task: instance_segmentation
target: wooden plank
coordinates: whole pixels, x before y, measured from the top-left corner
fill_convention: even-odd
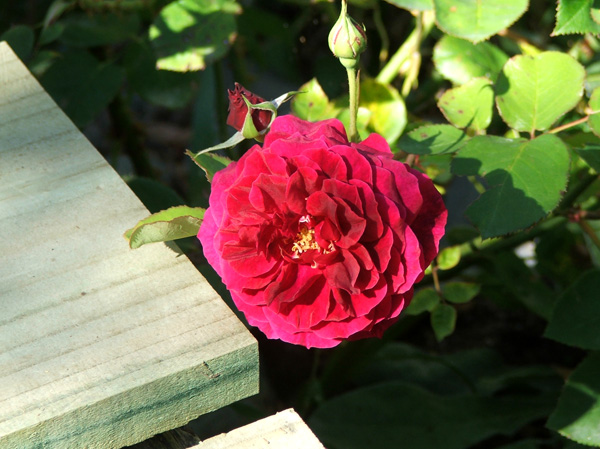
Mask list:
[[[265,449],[281,448],[290,449],[324,449],[324,447],[296,412],[292,409],[288,409],[277,414],[240,428],[234,430],[228,433],[215,436],[200,443],[190,449]]]
[[[184,425],[195,417],[258,392],[258,358],[256,341],[175,245],[154,244],[131,251],[121,234],[149,212],[50,98],[5,43],[0,43],[0,326],[0,445],[3,449],[46,448],[116,448],[140,442],[156,434]]]

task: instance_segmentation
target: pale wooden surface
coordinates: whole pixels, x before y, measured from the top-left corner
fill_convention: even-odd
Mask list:
[[[149,213],[99,154],[52,101],[4,42],[0,44],[0,447],[4,449],[49,448],[116,448],[142,441],[158,433],[183,425],[197,416],[258,392],[258,358],[256,342],[186,257],[159,243],[131,251],[121,234]]]
[[[309,428],[295,411],[288,409],[277,414],[240,428],[234,430],[228,433],[215,436],[200,443],[190,449],[325,449]]]

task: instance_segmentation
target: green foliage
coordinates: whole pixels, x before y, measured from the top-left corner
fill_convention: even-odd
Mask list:
[[[6,41],[11,47],[18,57],[24,60],[28,59],[33,49],[34,43],[34,31],[29,27],[21,25],[18,25],[11,28],[0,35],[0,41]]]
[[[598,111],[599,113],[591,115],[588,122],[591,130],[598,136],[600,136],[600,86],[599,88],[594,89],[590,97],[589,102],[589,106],[594,112]]]
[[[434,289],[430,288],[426,288],[418,291],[411,300],[410,305],[406,308],[405,313],[412,315],[417,315],[427,311],[427,312],[431,312],[440,301],[440,296]]]
[[[100,62],[85,50],[74,49],[67,52],[59,58],[45,71],[40,80],[43,86],[77,125],[82,127],[90,123],[99,112],[105,108],[115,96],[120,88],[124,78],[124,71],[115,64],[108,62]]]
[[[458,246],[453,246],[445,248],[439,252],[437,259],[438,269],[443,270],[448,270],[455,267],[460,262],[461,254],[461,248]]]
[[[473,395],[441,396],[403,382],[386,382],[355,390],[323,404],[313,415],[308,423],[327,447],[350,449],[404,447],[415,449],[426,449],[440,447],[447,449],[463,449],[494,435],[501,434],[510,435],[527,423],[545,416],[554,406],[553,396],[513,397],[485,397]]]
[[[596,270],[586,273],[576,280],[563,294],[559,299],[555,307],[544,335],[563,343],[587,349],[600,350],[600,335],[597,331],[600,325],[600,304],[598,300],[600,289],[600,271]]]
[[[469,208],[466,214],[480,230],[483,238],[495,237],[525,228],[540,220],[556,207],[566,186],[569,166],[569,155],[565,144],[556,136],[547,134],[532,140],[514,139],[507,139],[495,136],[477,136],[470,140],[454,159],[452,166],[453,173],[460,175],[479,175],[484,177],[489,187]]]
[[[585,445],[600,446],[600,407],[600,352],[592,354],[579,365],[568,378],[565,388],[560,397],[557,407],[550,417],[547,424],[549,428],[557,431],[568,438]]]
[[[194,162],[205,172],[207,180],[211,182],[215,174],[220,170],[221,170],[231,163],[232,161],[226,157],[220,156],[216,154],[212,153],[197,154],[195,155],[188,150],[186,154],[191,157]]]
[[[370,111],[371,113],[366,129],[368,133],[374,132],[380,134],[390,143],[395,142],[401,134],[405,127],[407,122],[407,114],[404,102],[397,90],[391,86],[382,84],[370,79],[366,79],[361,82],[361,89],[360,106]]]
[[[236,30],[234,15],[241,12],[240,6],[234,0],[179,0],[166,6],[155,20],[149,31],[149,37],[158,56],[157,68],[184,72],[204,69],[208,64],[224,55],[234,38]]]
[[[454,152],[463,147],[470,138],[464,132],[450,125],[426,125],[415,129],[404,135],[398,143],[399,148],[405,152],[413,154],[440,154]]]
[[[529,0],[488,0],[475,2],[471,0],[434,0],[436,19],[439,27],[448,34],[475,42],[484,40],[513,24],[527,9]]]
[[[445,284],[442,288],[443,295],[449,302],[457,304],[465,303],[470,301],[479,293],[480,289],[480,285],[471,283],[463,282],[450,282],[452,283]]]
[[[492,111],[494,100],[494,95],[491,83],[487,78],[475,78],[461,86],[446,91],[438,101],[438,105],[441,110],[450,123],[459,128],[468,128],[474,131],[481,131],[486,129],[490,125],[492,117]]]
[[[494,45],[488,42],[481,42],[476,44],[448,35],[444,35],[437,43],[434,48],[433,60],[438,71],[447,79],[457,84],[464,84],[476,77],[485,77],[494,81],[509,57],[500,49]]]
[[[126,231],[124,235],[129,241],[129,244],[132,249],[138,248],[145,244],[151,243],[171,241],[197,235],[199,229],[205,212],[204,208],[192,208],[185,206],[177,206],[155,213],[144,219],[139,221],[136,226]]]
[[[386,0],[387,2],[400,8],[404,8],[410,11],[425,11],[433,9],[433,0]]]
[[[311,80],[303,85],[299,88],[299,94],[295,96],[291,103],[292,110],[293,114],[305,120],[312,121],[322,120],[326,118],[334,117],[337,113],[323,89],[315,77]]]
[[[454,332],[456,323],[457,315],[456,309],[452,306],[444,303],[439,303],[432,309],[430,317],[431,325],[437,340],[441,341],[446,337],[450,335]]]
[[[556,25],[553,31],[553,35],[593,33],[597,34],[600,33],[600,26],[597,19],[593,19],[593,15],[597,16],[597,8],[592,9],[595,0],[558,0],[558,5],[556,19]]]
[[[563,53],[555,52],[545,52],[534,56],[521,55],[511,58],[505,65],[496,83],[497,103],[498,109],[503,119],[511,128],[522,131],[546,130],[560,117],[575,107],[582,95],[585,72],[584,68],[571,57]]]

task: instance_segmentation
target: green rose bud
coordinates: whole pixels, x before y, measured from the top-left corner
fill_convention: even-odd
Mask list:
[[[347,8],[346,1],[343,1],[341,14],[331,30],[328,39],[329,46],[334,55],[339,58],[341,63],[347,68],[356,68],[360,58],[360,54],[366,49],[367,43],[366,32],[364,26],[359,24],[347,14]]]

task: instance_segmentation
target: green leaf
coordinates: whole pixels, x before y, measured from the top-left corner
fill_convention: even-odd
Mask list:
[[[167,5],[160,13],[149,30],[149,37],[158,57],[157,67],[161,69],[186,72],[204,69],[209,64],[225,55],[236,34],[236,28],[235,15],[241,13],[241,7],[233,0],[178,0]]]
[[[311,121],[316,121],[334,117],[337,112],[331,103],[330,105],[329,99],[316,78],[313,78],[299,88],[299,93],[293,99],[291,103],[291,110],[294,115],[304,120]]]
[[[487,0],[483,1],[463,0],[434,0],[437,25],[446,33],[475,42],[484,40],[504,29],[510,27],[527,9],[529,0]]]
[[[565,388],[559,399],[557,407],[548,420],[547,427],[558,432],[564,436],[582,444],[596,447],[600,446],[600,353],[594,353],[589,356],[575,369],[566,382]]]
[[[596,111],[600,112],[600,87],[594,89],[592,93],[588,104],[591,109],[595,112]],[[600,136],[600,113],[590,115],[588,122],[590,128],[595,135]]]
[[[468,302],[472,300],[479,292],[481,286],[478,284],[463,282],[452,282],[444,285],[442,288],[443,295],[445,299],[452,303],[460,304]]]
[[[427,311],[431,312],[440,301],[440,297],[434,289],[430,288],[425,288],[420,290],[415,294],[410,303],[403,313],[410,315],[417,315]]]
[[[368,131],[377,133],[381,135],[391,144],[399,138],[407,123],[407,114],[405,104],[398,91],[392,86],[379,83],[372,79],[366,79],[361,82],[360,106],[370,110],[372,114],[367,126]]]
[[[495,237],[528,227],[547,215],[558,203],[566,186],[570,162],[567,147],[558,137],[552,134],[546,134],[532,140],[526,141],[522,139],[513,140],[494,136],[477,136],[471,139],[452,161],[452,173],[459,175],[479,175],[485,178],[488,188],[468,209],[466,215],[480,230],[483,238]]]
[[[395,6],[411,11],[428,11],[433,9],[433,0],[384,0]]]
[[[446,91],[440,98],[438,102],[438,106],[450,123],[459,128],[469,128],[475,131],[480,131],[486,129],[490,124],[492,117],[492,111],[494,103],[494,92],[491,85],[491,81],[486,78],[475,78],[463,85]]]
[[[156,57],[148,44],[134,41],[128,47],[125,53],[124,60],[130,86],[144,99],[157,105],[175,109],[185,107],[192,99],[194,94],[193,83],[197,83],[197,76],[193,73],[183,73],[160,70],[156,70]]]
[[[141,26],[140,20],[137,14],[114,14],[110,13],[96,14],[71,14],[60,22],[64,27],[59,37],[59,41],[70,46],[77,47],[91,47],[109,45],[119,43],[135,37],[139,31]]]
[[[565,291],[556,304],[549,323],[544,335],[559,342],[585,349],[600,350],[600,303],[599,299],[600,285],[600,270],[592,270],[582,275]]]
[[[496,103],[501,116],[508,126],[519,131],[525,131],[529,132],[548,129],[557,119],[576,106],[582,95],[584,86],[585,70],[577,61],[567,54],[558,52],[544,52],[534,56],[527,56],[519,55],[512,58],[506,63],[496,83]]]
[[[526,395],[516,396],[485,397],[473,395],[439,396],[417,387],[400,382],[387,382],[354,390],[325,402],[311,415],[308,424],[326,447],[350,449],[380,449],[399,448],[422,449],[440,448],[447,449],[464,449],[497,434],[512,434],[529,422],[546,416],[554,405],[555,397]]]
[[[55,59],[53,63],[42,75],[40,82],[64,111],[79,127],[83,127],[93,120],[98,113],[106,107],[118,92],[124,79],[123,70],[111,63],[100,63],[88,52],[81,50],[66,51],[60,58]]]
[[[552,36],[577,33],[576,34],[592,33],[596,34],[600,33],[600,26],[592,19],[591,10],[594,0],[559,0],[558,5],[556,19],[556,25],[552,33]]]
[[[229,158],[222,156],[217,155],[213,153],[209,153],[195,154],[188,150],[187,149],[186,154],[191,157],[194,162],[206,173],[207,180],[211,183],[215,173],[225,168],[232,162]]]
[[[450,125],[426,125],[415,129],[406,134],[399,140],[398,145],[399,149],[407,153],[423,155],[428,154],[438,154],[455,152],[464,146],[469,138],[464,132]]]
[[[592,168],[598,173],[600,173],[600,145],[590,145],[583,148],[579,148],[575,149],[575,152]]]
[[[31,54],[33,47],[35,38],[33,30],[30,27],[22,25],[18,25],[11,28],[0,35],[0,41],[6,41],[18,57],[22,60],[27,60]]]
[[[443,270],[448,270],[456,266],[460,262],[461,256],[461,251],[460,246],[452,246],[443,249],[438,255],[437,258],[438,269]]]
[[[136,249],[145,244],[159,242],[165,242],[197,235],[199,229],[205,212],[204,208],[193,208],[186,206],[176,206],[166,210],[153,214],[137,223],[135,227],[128,230],[124,235],[129,240],[129,244],[132,249]]]
[[[439,303],[433,309],[430,316],[431,324],[438,342],[443,340],[446,337],[450,335],[454,332],[457,316],[456,309],[452,306],[447,304]]]
[[[458,85],[466,83],[473,78],[480,77],[486,77],[491,80],[494,81],[509,57],[504,52],[494,45],[488,42],[483,42],[475,44],[468,41],[447,35],[444,35],[434,47],[433,59],[438,71],[447,79]]]

